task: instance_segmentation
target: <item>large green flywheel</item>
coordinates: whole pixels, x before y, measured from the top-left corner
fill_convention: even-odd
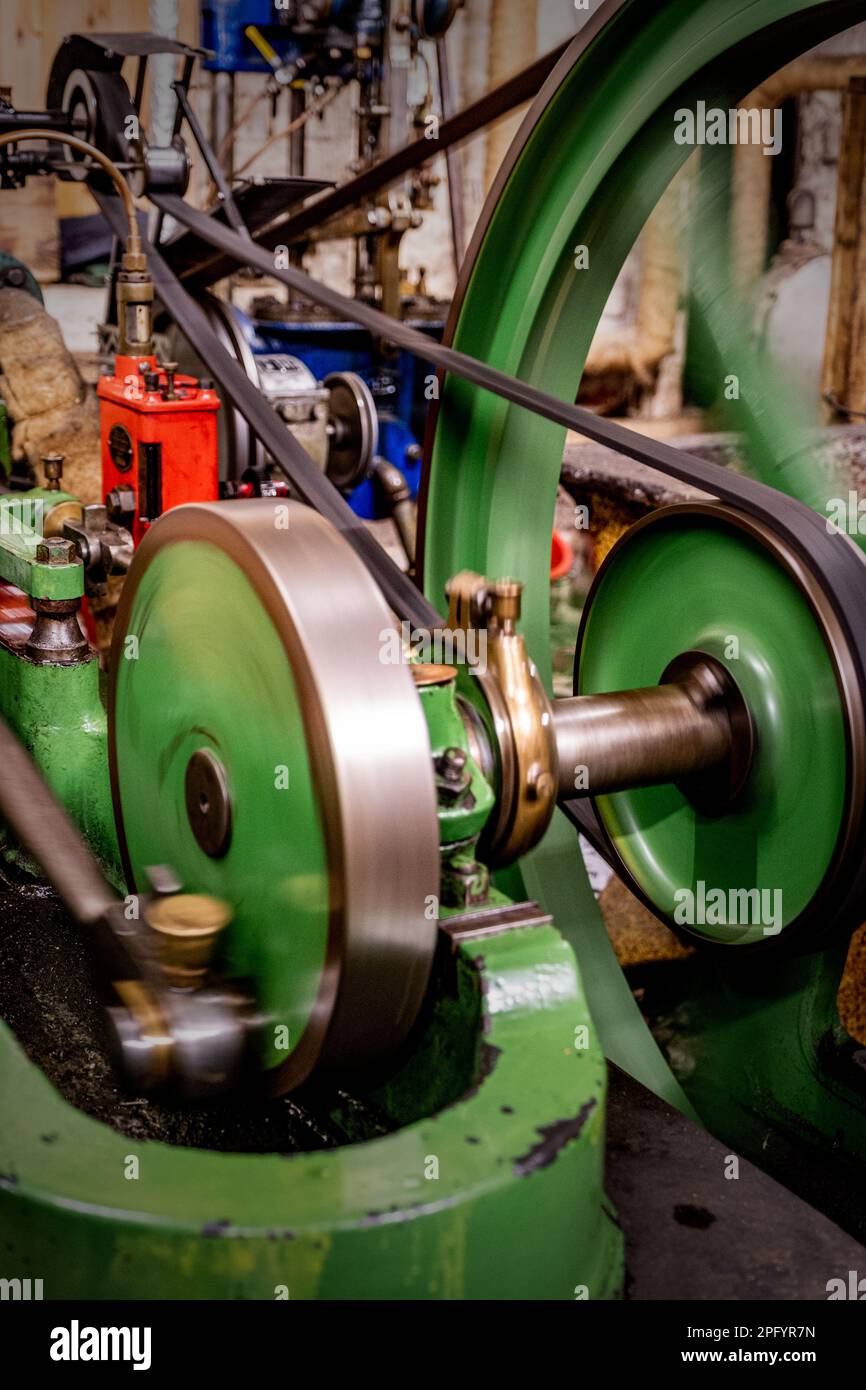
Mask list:
[[[564,401],[574,401],[592,338],[623,262],[659,199],[692,151],[674,141],[675,113],[699,101],[728,110],[787,61],[863,18],[857,0],[671,0],[655,6],[636,0],[609,0],[589,18],[534,102],[491,189],[461,274],[446,333],[449,344]],[[525,585],[522,626],[531,653],[549,687],[549,551],[565,435],[561,427],[458,378],[447,376],[428,436],[422,503],[422,568],[426,595],[438,605],[448,576],[465,568],[491,575],[512,574]],[[682,1095],[647,1035],[594,905],[570,824],[558,813],[543,844],[520,864],[525,890],[552,911],[576,948],[593,1002],[593,1013],[609,1056],[657,1091],[682,1104]],[[785,402],[763,401],[762,430],[747,440],[747,461],[759,477],[772,478],[789,447],[790,432],[779,430],[775,448],[770,416],[785,423]],[[829,730],[825,731],[834,751],[826,781],[832,810],[822,834],[831,839],[840,822],[839,738]],[[669,895],[653,882],[654,869],[634,863],[648,881],[634,884],[663,916]],[[618,614],[607,626],[606,642],[619,647]],[[636,792],[630,804],[649,810],[653,797]],[[818,875],[828,867],[821,844]]]
[[[673,0],[650,6],[639,0],[609,0],[592,16],[545,85],[522,126],[490,192],[463,267],[445,336],[450,345],[565,400],[574,400],[588,349],[616,278],[647,217],[692,149],[674,142],[675,111],[703,99],[723,108],[734,105],[766,76],[809,47],[863,18],[859,0]],[[527,585],[522,625],[541,671],[549,671],[549,544],[564,441],[562,428],[453,376],[444,381],[427,458],[423,494],[423,568],[425,593],[439,605],[447,579],[462,568],[517,575]]]

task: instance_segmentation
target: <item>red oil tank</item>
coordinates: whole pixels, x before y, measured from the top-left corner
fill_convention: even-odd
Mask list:
[[[220,404],[211,382],[176,373],[176,363],[156,364],[155,358],[116,357],[115,375],[100,378],[97,387],[100,405],[103,494],[110,519],[129,528],[137,545],[153,521],[166,510],[184,503],[219,499],[216,413]]]

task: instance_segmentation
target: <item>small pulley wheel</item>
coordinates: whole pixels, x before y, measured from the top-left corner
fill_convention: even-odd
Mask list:
[[[370,390],[365,381],[355,372],[334,372],[325,377],[323,385],[330,390],[329,413],[330,440],[326,468],[327,477],[342,491],[351,491],[368,476],[379,447],[377,410]]]
[[[66,78],[62,96],[62,106],[76,134],[100,150],[116,163],[144,162],[144,140],[139,130],[139,119],[124,81],[119,72],[75,69]],[[61,171],[61,176],[74,181],[90,180],[94,186],[112,192],[113,184],[108,175],[89,158],[67,145],[62,145],[64,161],[71,167]],[[146,176],[143,168],[123,171],[133,194],[136,198],[144,192]]]
[[[729,505],[695,503],[657,510],[631,527],[609,553],[593,582],[584,611],[575,656],[575,695],[644,688],[674,677],[684,653],[692,663],[702,653],[727,675],[748,709],[752,746],[745,782],[732,803],[717,808],[698,774],[691,784],[642,786],[595,797],[593,803],[615,866],[629,885],[667,925],[693,939],[726,947],[764,948],[781,943],[814,945],[844,904],[850,927],[860,920],[864,904],[851,898],[863,864],[866,725],[859,668],[821,577],[768,526]]]

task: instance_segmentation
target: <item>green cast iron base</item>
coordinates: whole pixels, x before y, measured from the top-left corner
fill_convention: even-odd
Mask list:
[[[399,1073],[374,1096],[404,1126],[391,1134],[328,1150],[286,1156],[212,1152],[132,1141],[67,1105],[6,1029],[0,1026],[0,1239],[5,1277],[43,1278],[45,1298],[611,1298],[622,1289],[622,1239],[603,1194],[605,1074],[571,952],[553,926],[542,925],[463,942],[446,960],[434,1015]],[[442,1094],[469,1060],[473,1082],[457,1101]],[[417,1111],[432,1101],[438,1108],[426,1118]]]
[[[0,1023],[0,1277],[42,1279],[45,1298],[398,1298],[616,1297],[622,1283],[622,1240],[603,1193],[605,1070],[571,950],[551,924],[451,943],[443,931],[433,1003],[394,1075],[368,1094],[373,1113],[387,1117],[386,1133],[370,1125],[343,1147],[287,1155],[221,1152],[132,1140],[72,1106],[28,1057],[11,1031]],[[2,710],[108,870],[118,862],[107,780],[105,723],[96,661],[70,667],[37,666],[0,646]],[[454,711],[435,726],[452,743],[463,735]]]

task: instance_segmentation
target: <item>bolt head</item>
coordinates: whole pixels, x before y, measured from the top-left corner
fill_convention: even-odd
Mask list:
[[[57,537],[51,537],[39,542],[36,549],[36,559],[38,563],[54,565],[62,565],[74,563],[77,557],[76,547],[72,541]]]
[[[490,617],[499,622],[517,622],[521,615],[521,599],[523,587],[522,582],[508,578],[494,580],[489,589],[487,606]]]
[[[458,747],[448,747],[443,752],[440,758],[440,770],[443,775],[450,778],[460,778],[465,768],[467,760],[466,752]]]

